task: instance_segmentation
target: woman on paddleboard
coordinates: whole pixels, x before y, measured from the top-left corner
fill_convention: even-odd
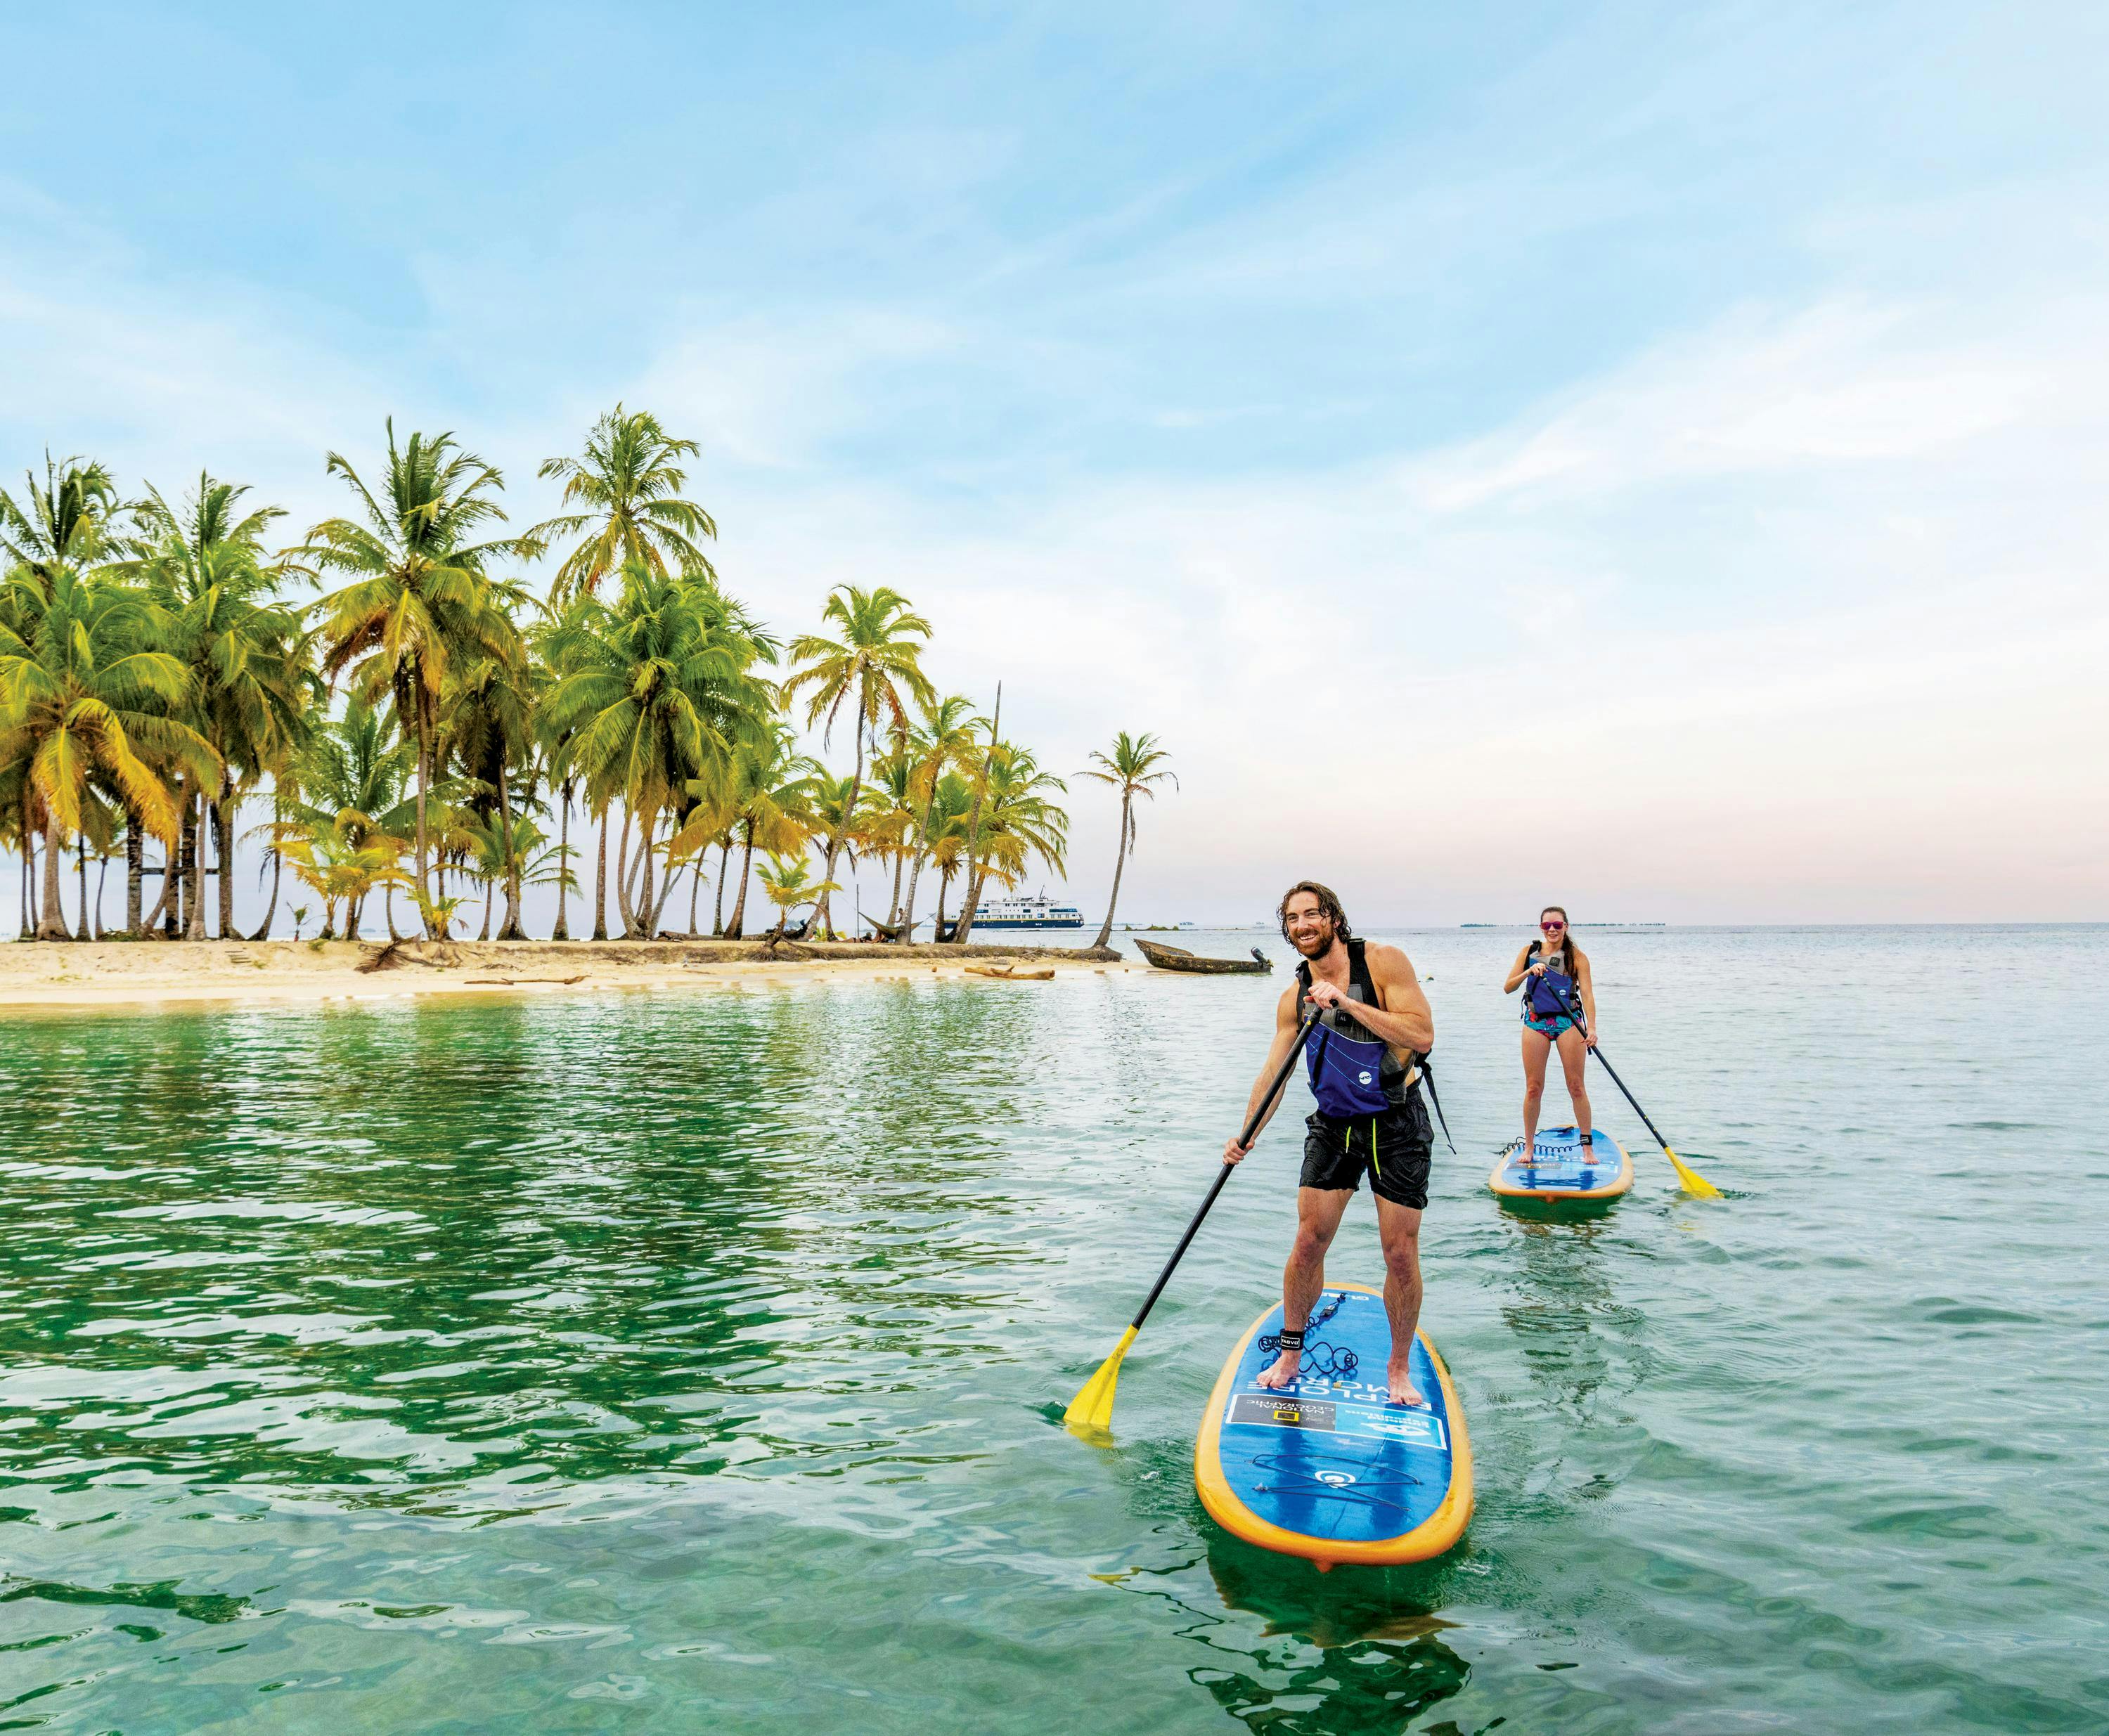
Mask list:
[[[1574,1113],[1578,1142],[1586,1144],[1592,1130],[1592,1111],[1586,1089],[1586,1055],[1596,1044],[1596,1012],[1588,958],[1574,944],[1566,911],[1550,905],[1540,913],[1541,938],[1520,950],[1506,981],[1504,993],[1512,993],[1524,985],[1522,1055],[1526,1084],[1524,1102],[1524,1143],[1527,1151],[1535,1141],[1549,1053],[1557,1046]],[[1578,1002],[1587,1030],[1578,1029],[1569,1012]]]

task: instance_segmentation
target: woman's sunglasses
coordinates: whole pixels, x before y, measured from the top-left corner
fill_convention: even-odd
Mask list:
[[[1542,931],[1547,932],[1556,932],[1562,931],[1566,925],[1561,922],[1542,922],[1540,925]]]

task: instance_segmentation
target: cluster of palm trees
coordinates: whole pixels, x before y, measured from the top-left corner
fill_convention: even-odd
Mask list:
[[[0,494],[0,838],[22,858],[22,932],[44,940],[103,938],[104,882],[113,859],[124,864],[124,936],[262,939],[270,934],[287,874],[321,906],[321,936],[357,936],[377,893],[386,931],[442,938],[465,927],[481,892],[482,936],[520,939],[524,889],[554,889],[554,939],[567,940],[591,853],[591,936],[643,936],[747,933],[750,879],[779,911],[776,932],[804,905],[821,934],[835,934],[838,870],[873,862],[892,873],[884,935],[912,938],[926,881],[936,877],[935,929],[964,943],[986,885],[1017,886],[1036,860],[1064,873],[1068,819],[1054,798],[1066,786],[1011,741],[966,697],[939,694],[921,667],[931,626],[891,588],[841,586],[825,602],[819,631],[780,642],[722,588],[703,548],[716,525],[682,491],[695,446],[621,404],[594,424],[580,457],[550,459],[540,474],[562,483],[561,514],[516,535],[506,530],[500,472],[447,435],[388,435],[372,485],[340,453],[327,457],[351,508],[273,550],[278,508],[250,507],[244,488],[207,476],[176,506],[155,489],[128,501],[99,463],[49,459],[17,497]],[[1090,773],[1123,788],[1122,853],[1131,848],[1131,802],[1162,774],[1151,738],[1122,737]],[[261,929],[236,936],[234,863],[243,838],[259,841],[270,892]],[[832,751],[847,733],[847,776],[799,750],[800,722]],[[558,560],[546,595],[530,592],[520,571],[547,556]],[[574,846],[573,815],[598,827],[597,842]]]

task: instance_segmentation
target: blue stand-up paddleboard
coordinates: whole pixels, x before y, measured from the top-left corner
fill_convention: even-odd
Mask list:
[[[1412,1378],[1425,1403],[1412,1408],[1387,1403],[1385,1376],[1391,1338],[1381,1293],[1357,1284],[1329,1286],[1311,1317],[1298,1382],[1282,1391],[1260,1387],[1256,1378],[1276,1359],[1282,1314],[1279,1303],[1258,1317],[1229,1357],[1211,1396],[1197,1440],[1194,1480],[1206,1511],[1228,1531],[1260,1547],[1313,1560],[1323,1570],[1341,1562],[1391,1566],[1427,1559],[1449,1549],[1461,1535],[1474,1506],[1470,1452],[1464,1416],[1446,1367],[1423,1335],[1412,1350]]]
[[[1625,1194],[1633,1185],[1633,1169],[1630,1154],[1599,1128],[1585,1146],[1574,1127],[1540,1131],[1528,1148],[1520,1141],[1504,1152],[1488,1177],[1488,1186],[1498,1196],[1550,1202],[1605,1201]]]

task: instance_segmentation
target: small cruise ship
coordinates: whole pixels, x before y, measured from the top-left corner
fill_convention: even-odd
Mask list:
[[[1053,903],[1043,893],[1029,897],[1009,896],[983,899],[975,911],[974,928],[977,934],[983,930],[1079,929],[1084,925],[1082,913],[1076,906]]]

